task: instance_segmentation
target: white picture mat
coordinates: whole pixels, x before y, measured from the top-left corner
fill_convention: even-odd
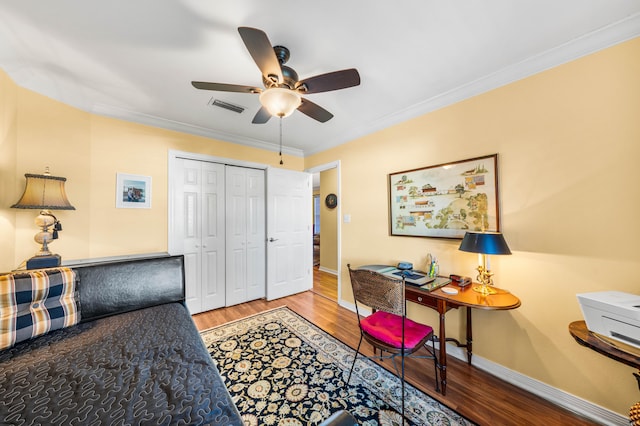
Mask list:
[[[151,208],[152,190],[152,180],[150,176],[137,175],[122,173],[117,173],[116,180],[116,208]]]

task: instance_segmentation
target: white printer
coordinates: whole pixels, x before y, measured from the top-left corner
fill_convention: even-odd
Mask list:
[[[591,331],[636,347],[640,348],[640,296],[618,291],[605,291],[601,292],[585,293],[576,295],[580,304],[587,327]]]

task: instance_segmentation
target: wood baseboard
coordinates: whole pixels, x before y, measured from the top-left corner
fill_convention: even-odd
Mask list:
[[[319,268],[320,271],[331,274],[337,276],[338,274],[338,272],[334,270],[329,269],[320,265]]]

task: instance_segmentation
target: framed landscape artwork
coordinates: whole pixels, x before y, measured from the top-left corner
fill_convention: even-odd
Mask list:
[[[121,173],[117,173],[116,192],[116,208],[151,208],[151,176],[134,175]]]
[[[466,231],[499,231],[498,184],[497,154],[389,174],[390,220],[390,234],[397,236],[409,236],[455,238],[462,238]]]

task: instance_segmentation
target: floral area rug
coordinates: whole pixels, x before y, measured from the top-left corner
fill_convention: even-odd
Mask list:
[[[363,425],[401,425],[401,382],[396,376],[370,360],[359,357],[349,386],[345,385],[355,351],[287,308],[282,307],[228,323],[200,333],[246,425],[254,426],[259,425],[317,425],[336,411],[346,409]],[[470,421],[406,383],[405,390],[405,425],[473,425]]]

